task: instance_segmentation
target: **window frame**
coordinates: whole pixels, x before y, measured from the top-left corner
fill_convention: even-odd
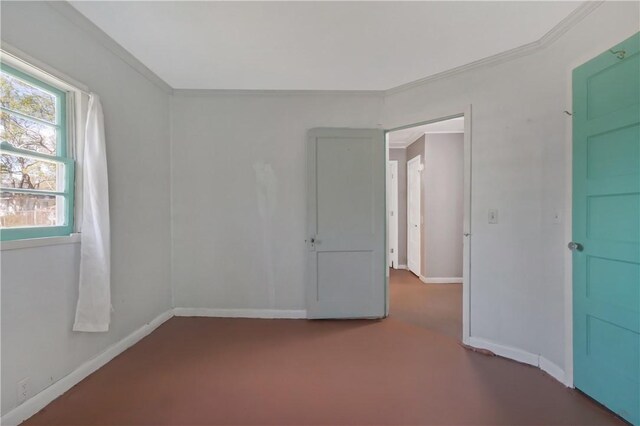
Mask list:
[[[44,120],[42,122],[57,129],[56,134],[56,155],[50,155],[17,148],[5,141],[0,141],[0,154],[10,154],[49,161],[64,165],[64,183],[62,191],[54,191],[8,188],[0,188],[2,192],[24,193],[31,194],[60,196],[64,202],[64,219],[62,225],[44,226],[29,226],[6,228],[0,228],[0,241],[9,241],[62,236],[70,236],[74,230],[75,167],[75,160],[69,156],[68,119],[67,112],[69,92],[47,83],[35,77],[4,62],[0,62],[1,71],[55,96],[56,100],[56,124],[49,123]],[[22,117],[39,123],[39,119],[0,106],[1,111]]]

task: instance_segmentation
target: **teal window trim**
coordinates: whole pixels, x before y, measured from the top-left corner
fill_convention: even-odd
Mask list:
[[[61,197],[64,201],[64,219],[62,225],[52,226],[44,226],[0,228],[0,241],[6,241],[72,235],[74,227],[75,161],[68,156],[67,107],[67,92],[46,83],[22,71],[0,62],[0,70],[18,79],[30,84],[55,96],[56,102],[56,122],[52,123],[32,117],[4,108],[0,108],[2,111],[21,116],[30,120],[42,123],[56,128],[56,155],[49,155],[16,148],[5,141],[0,141],[0,153],[8,153],[51,161],[64,165],[64,184],[62,192],[24,189],[1,188],[1,192],[28,193],[42,195],[51,195]]]

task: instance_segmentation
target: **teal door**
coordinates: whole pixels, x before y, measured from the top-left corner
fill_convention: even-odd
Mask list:
[[[574,340],[574,385],[634,425],[640,425],[640,142],[640,32],[625,41],[574,70],[573,77],[573,248]]]

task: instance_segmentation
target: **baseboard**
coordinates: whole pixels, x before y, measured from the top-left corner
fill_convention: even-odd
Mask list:
[[[408,266],[403,264],[401,265],[399,265],[395,266],[395,270],[396,269],[408,270]]]
[[[470,346],[480,349],[485,349],[490,351],[497,355],[523,363],[535,366],[539,366],[539,356],[531,353],[524,350],[496,343],[485,339],[474,337],[469,338]]]
[[[432,284],[459,284],[463,283],[463,278],[461,277],[429,277],[419,276],[420,280],[425,283]]]
[[[172,310],[168,310],[130,334],[118,342],[113,344],[100,354],[84,363],[67,375],[32,397],[3,416],[0,420],[1,424],[7,426],[18,425],[41,410],[54,400],[63,394],[75,385],[136,343],[148,335],[158,327],[173,316]]]
[[[543,356],[539,356],[539,368],[541,369],[554,378],[568,387],[571,387],[571,384],[567,383],[565,373],[563,369],[547,359]]]
[[[174,308],[174,315],[180,317],[208,317],[231,318],[246,318],[269,319],[307,319],[307,314],[306,310],[287,310],[265,309],[232,309],[198,308]]]
[[[563,369],[542,356],[531,353],[524,350],[496,343],[485,339],[474,337],[469,338],[470,345],[474,348],[488,350],[499,356],[537,367],[544,371],[552,377],[568,387],[571,387],[571,384],[566,383],[565,373]]]

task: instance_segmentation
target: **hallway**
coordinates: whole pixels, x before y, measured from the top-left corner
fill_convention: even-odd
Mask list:
[[[426,284],[422,282],[412,273],[407,270],[390,269],[390,318],[397,319],[406,323],[419,326],[452,338],[458,341],[462,340],[462,284]]]

